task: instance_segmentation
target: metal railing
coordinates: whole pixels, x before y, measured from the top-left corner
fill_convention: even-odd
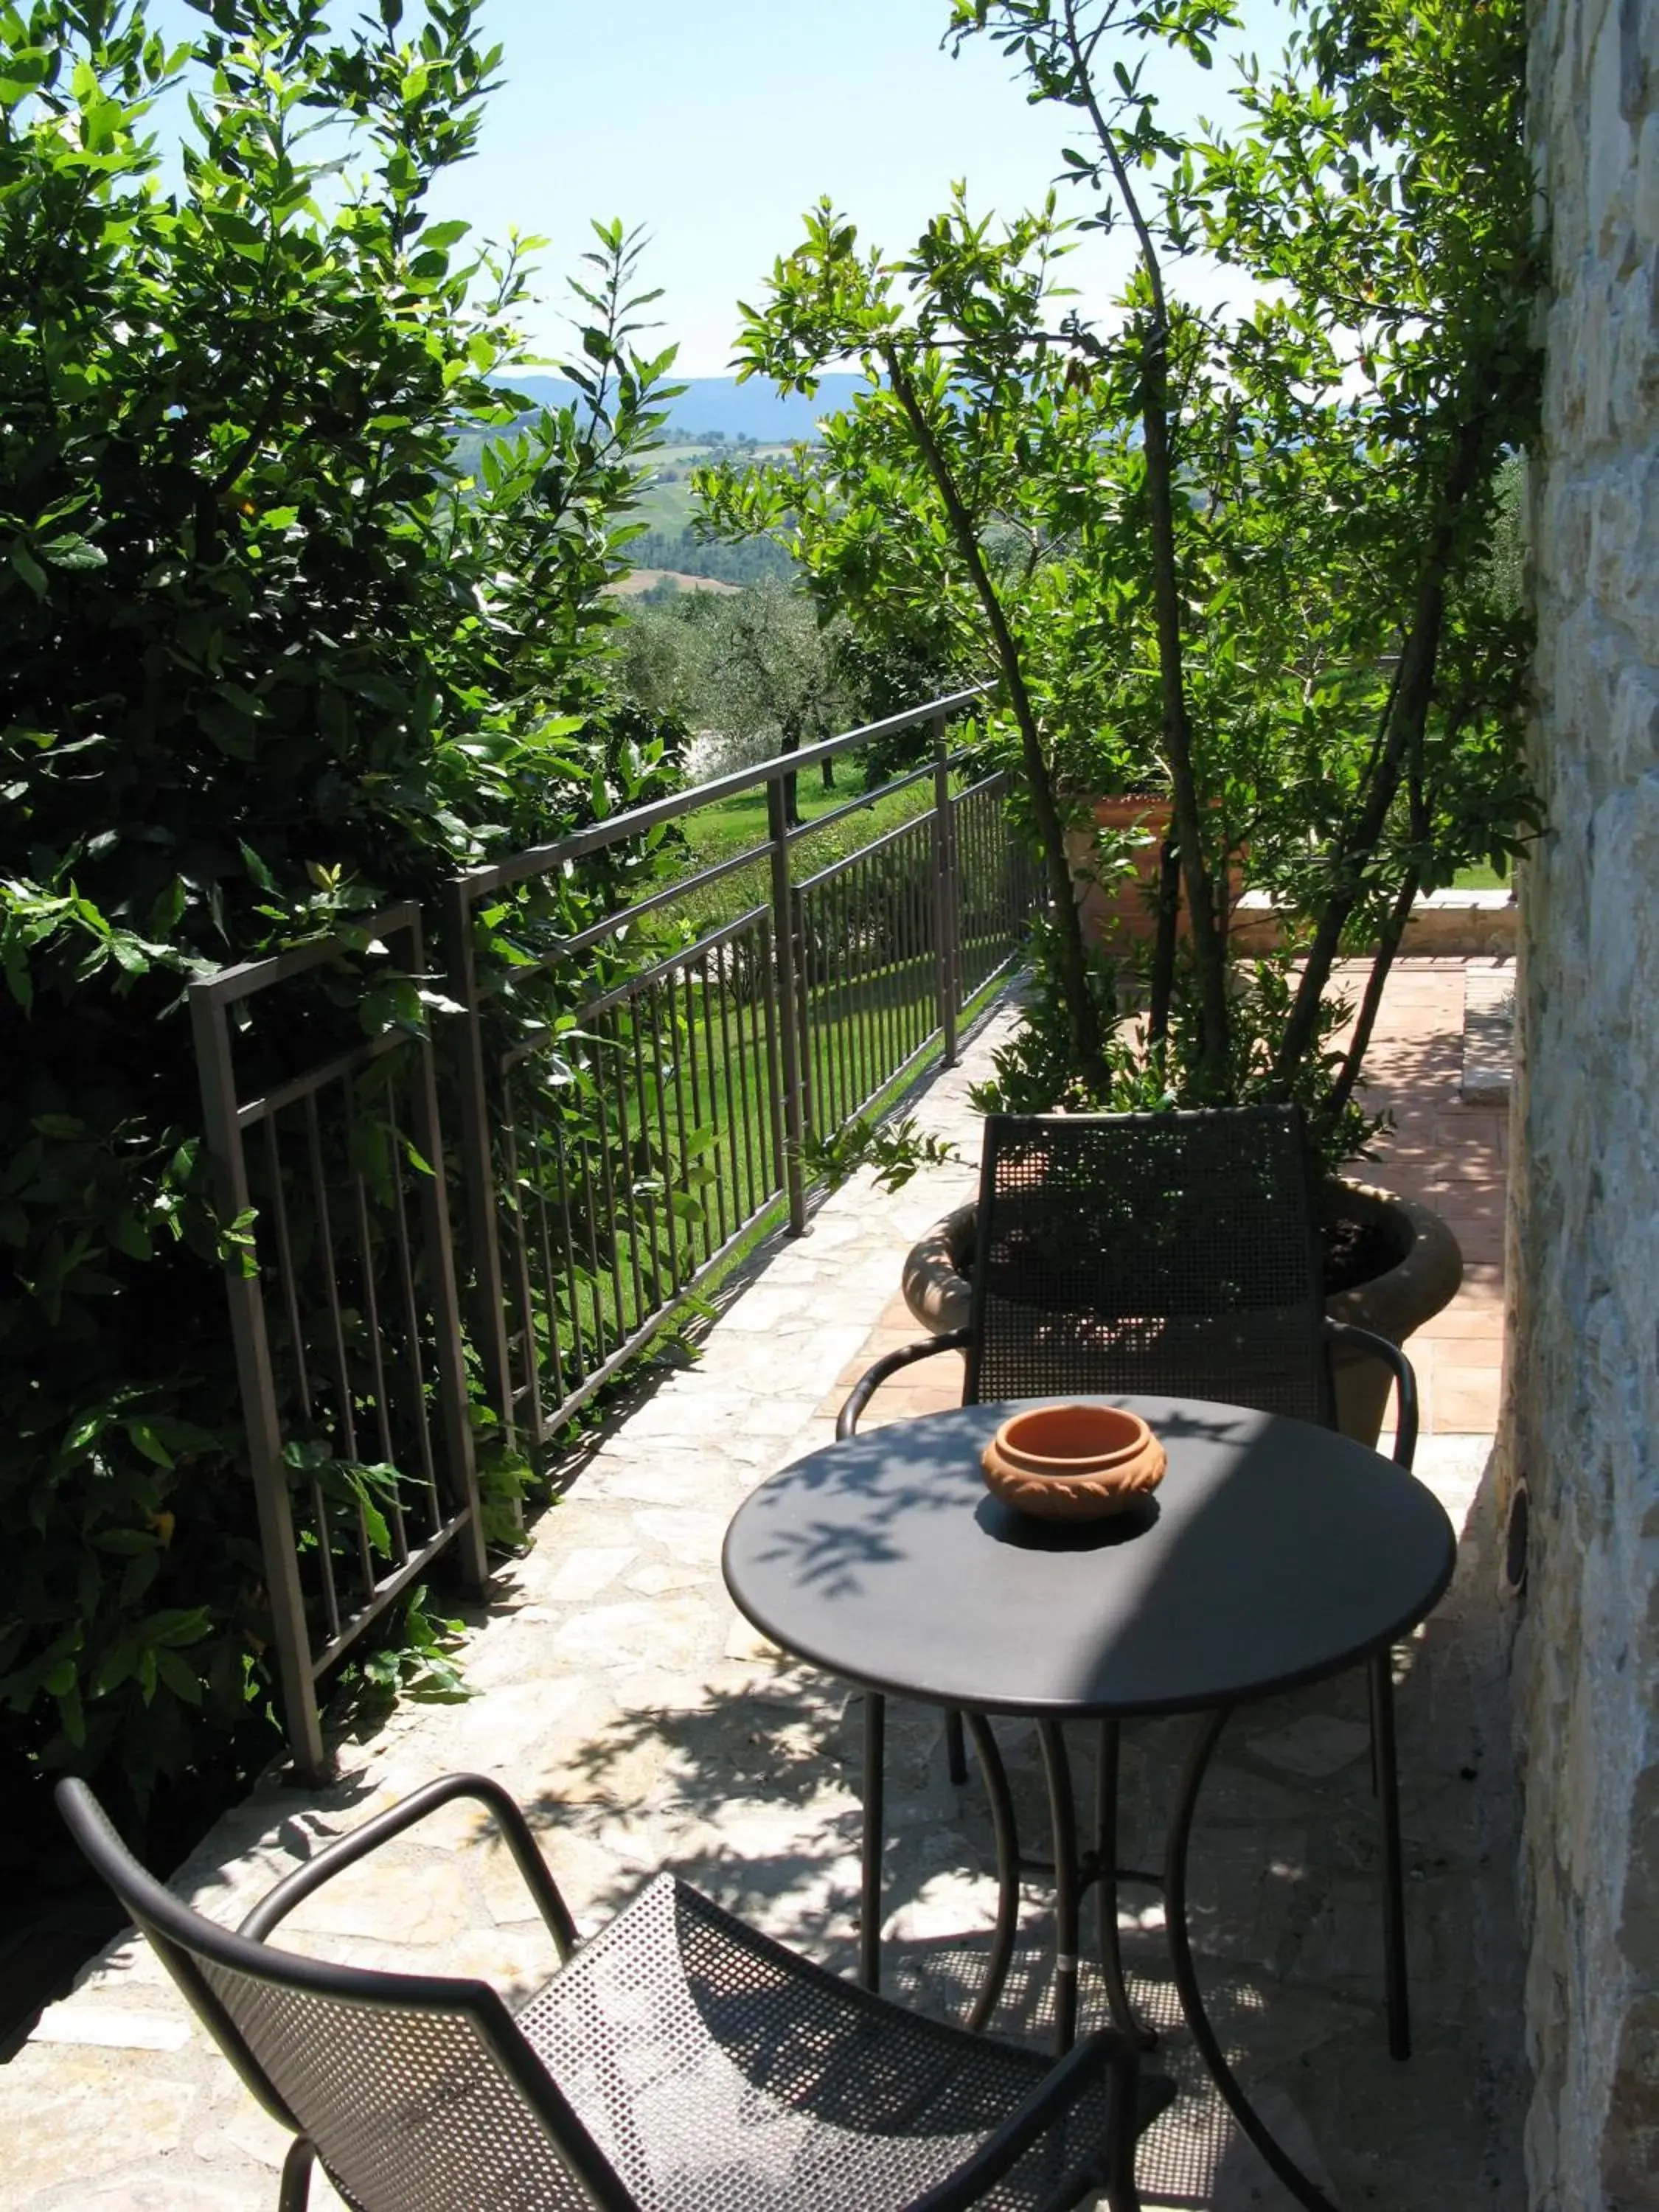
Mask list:
[[[386,1608],[453,1546],[468,1585],[482,1588],[487,1571],[456,1298],[432,1045],[398,1030],[340,1049],[305,1049],[305,1022],[276,1018],[262,1058],[264,1079],[253,1097],[242,1097],[228,1018],[233,1006],[251,1024],[258,1000],[339,959],[340,947],[330,940],[223,972],[188,989],[208,1149],[221,1215],[252,1239],[227,1267],[230,1313],[276,1657],[288,1731],[299,1765],[314,1774],[325,1763],[316,1683]],[[420,912],[408,902],[376,914],[365,926],[371,938],[406,940],[408,973],[423,969]]]
[[[681,1311],[689,1296],[779,1208],[797,1234],[807,1225],[804,1146],[809,1130],[829,1134],[878,1098],[939,1038],[951,1060],[961,1009],[1012,955],[1036,895],[1036,872],[1002,823],[1000,775],[956,792],[945,726],[983,696],[975,689],[702,785],[453,882],[444,917],[452,994],[464,1008],[461,1142],[475,1322],[490,1402],[509,1432],[539,1445]],[[766,793],[768,837],[574,934],[539,957],[549,975],[696,897],[763,870],[768,892],[611,987],[565,1007],[564,1027],[491,1044],[472,922],[483,902],[700,810],[759,789]],[[807,822],[787,821],[787,783],[852,750],[920,726],[933,730],[933,762]],[[793,857],[803,842],[909,787],[929,786],[932,806],[855,852],[798,878]]]
[[[806,1139],[832,1133],[893,1089],[937,1043],[954,1060],[959,1018],[1014,955],[1041,890],[1034,860],[1007,828],[1001,775],[967,781],[946,726],[982,697],[974,690],[699,786],[451,880],[441,918],[452,1012],[432,1039],[397,1030],[364,1042],[346,1027],[369,985],[348,975],[346,943],[332,939],[223,973],[190,988],[207,1141],[224,1218],[251,1223],[250,1264],[227,1267],[229,1303],[284,1712],[298,1765],[314,1773],[324,1763],[317,1680],[443,1551],[453,1550],[470,1585],[487,1571],[471,1423],[489,1422],[509,1455],[542,1444],[686,1308],[711,1275],[772,1220],[807,1227]],[[647,892],[594,921],[560,900],[578,862],[636,854],[683,818],[757,791],[765,794],[765,839],[666,883],[658,854]],[[931,762],[804,823],[787,819],[788,779],[918,726],[932,732]],[[909,791],[920,810],[856,849],[799,872],[802,845]],[[463,1328],[438,1103],[441,1073],[458,1109]],[[405,902],[361,927],[397,947],[404,975],[424,973],[422,916]],[[491,933],[502,915],[535,922],[508,945]],[[582,923],[548,941],[558,912]]]

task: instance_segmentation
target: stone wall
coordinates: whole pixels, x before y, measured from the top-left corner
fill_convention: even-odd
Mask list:
[[[1534,760],[1550,826],[1523,874],[1510,1228],[1510,1382],[1502,1455],[1507,1482],[1531,1487],[1529,1583],[1514,1657],[1527,1796],[1522,1880],[1529,1925],[1528,2027],[1535,2080],[1526,2152],[1538,2212],[1618,2212],[1659,2205],[1659,0],[1545,0],[1534,23],[1533,127],[1552,237],[1545,434],[1532,472],[1532,531],[1540,622]]]

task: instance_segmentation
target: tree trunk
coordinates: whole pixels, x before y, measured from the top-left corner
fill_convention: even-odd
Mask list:
[[[1206,1090],[1218,1099],[1225,1094],[1231,1066],[1230,1026],[1224,940],[1216,927],[1215,908],[1202,843],[1202,814],[1193,762],[1192,733],[1185,692],[1178,554],[1175,532],[1168,355],[1170,321],[1158,254],[1118,141],[1097,102],[1090,73],[1091,53],[1080,33],[1074,0],[1065,0],[1066,35],[1079,91],[1137,240],[1152,303],[1143,325],[1139,381],[1164,734],[1171,785],[1175,830],[1187,895],[1200,1012],[1200,1063]]]
[[[1152,966],[1147,1042],[1152,1048],[1161,1050],[1166,1043],[1172,996],[1181,890],[1181,868],[1178,848],[1173,837],[1167,833],[1161,845],[1157,908],[1157,927]]]
[[[1358,901],[1358,868],[1375,852],[1410,758],[1420,748],[1432,699],[1455,520],[1474,483],[1485,434],[1478,413],[1463,423],[1445,486],[1440,519],[1431,532],[1418,574],[1416,600],[1384,720],[1382,740],[1356,812],[1346,824],[1334,856],[1336,886],[1317,927],[1274,1063],[1273,1076],[1281,1088],[1288,1088],[1317,1036],[1319,1007],[1337,952],[1342,931]]]
[[[880,349],[884,367],[942,499],[957,549],[983,610],[1020,738],[1022,763],[1050,888],[1061,981],[1077,1072],[1096,1097],[1103,1100],[1110,1090],[1110,1075],[1092,993],[1061,818],[1048,771],[1035,711],[1024,683],[1022,657],[980,547],[977,532],[946,459],[915,397],[915,388],[896,345]]]

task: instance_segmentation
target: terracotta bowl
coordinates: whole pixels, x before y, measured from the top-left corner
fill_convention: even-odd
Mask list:
[[[1166,1454],[1143,1419],[1124,1410],[1100,1405],[1041,1406],[1019,1412],[1001,1425],[981,1455],[985,1480],[991,1491],[1016,1510],[1035,1516],[1059,1520],[1087,1520],[1121,1513],[1158,1485],[1167,1468]]]

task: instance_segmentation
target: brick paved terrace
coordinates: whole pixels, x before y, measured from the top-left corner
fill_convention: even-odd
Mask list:
[[[526,1803],[582,1927],[599,1925],[658,1866],[668,1866],[837,1968],[851,1964],[857,1888],[857,1697],[766,1645],[733,1611],[720,1581],[719,1547],[728,1517],[757,1480],[827,1437],[846,1382],[882,1349],[915,1334],[894,1297],[903,1250],[936,1216],[972,1192],[975,1121],[966,1102],[1005,1014],[915,1109],[965,1153],[890,1197],[859,1181],[824,1204],[808,1237],[764,1253],[711,1327],[699,1362],[669,1376],[570,1462],[568,1489],[473,1623],[465,1704],[403,1707],[372,1737],[341,1742],[337,1779],[318,1790],[267,1781],[218,1825],[174,1879],[205,1911],[234,1922],[286,1867],[431,1776],[465,1766],[495,1772]],[[1206,1993],[1234,2061],[1280,2138],[1349,2212],[1507,2212],[1519,2199],[1518,1952],[1510,1913],[1515,1852],[1498,1581],[1474,1512],[1495,1425],[1501,1328],[1502,1112],[1461,1100],[1465,963],[1406,964],[1391,981],[1371,1063],[1370,1103],[1395,1118],[1370,1176],[1436,1206],[1457,1229],[1467,1265],[1459,1298],[1411,1345],[1426,1395],[1419,1468],[1466,1534],[1452,1592],[1396,1657],[1416,2057],[1396,2065],[1383,2045],[1375,1822],[1361,1680],[1351,1677],[1238,1715],[1207,1785],[1194,1863],[1195,1941]],[[274,2205],[283,2141],[217,2057],[142,1944],[116,1943],[0,2075],[9,2204],[32,2212],[235,2212]],[[489,1976],[513,1998],[534,1988],[551,1963],[506,1856],[469,1811],[456,1808],[343,1878],[296,1915],[292,1941],[330,1958]],[[989,1831],[979,1785],[950,1786],[936,1715],[896,1707],[889,1732],[890,1985],[927,2006],[959,2007],[982,1954],[993,1897]],[[1119,1919],[1139,2003],[1169,2030],[1161,2057],[1184,2093],[1144,2142],[1139,2173],[1147,2205],[1279,2212],[1289,2201],[1227,2124],[1178,2027],[1155,1898],[1126,1889]],[[1187,1722],[1127,1731],[1127,1858],[1153,1863]],[[1025,1895],[1026,1937],[995,2028],[1040,2035],[1045,2002],[1043,1891]],[[1040,1834],[1039,1775],[1028,1730],[1002,1731],[1025,1834]],[[881,1394],[876,1419],[951,1401],[944,1358]]]
[[[1361,1178],[1430,1206],[1450,1224],[1463,1253],[1463,1281],[1456,1297],[1410,1340],[1425,1436],[1490,1436],[1497,1427],[1503,1334],[1503,1230],[1508,1113],[1500,1103],[1468,1104],[1462,1097],[1465,993],[1469,981],[1510,972],[1510,963],[1442,957],[1401,963],[1389,979],[1383,1012],[1367,1057],[1367,1110],[1389,1115],[1393,1127],[1378,1141],[1374,1159],[1357,1169]],[[948,1353],[898,1375],[884,1386],[866,1419],[904,1418],[960,1402],[962,1355]],[[831,1417],[853,1382],[876,1356],[917,1339],[917,1327],[896,1291],[870,1337],[844,1368],[820,1411]]]

